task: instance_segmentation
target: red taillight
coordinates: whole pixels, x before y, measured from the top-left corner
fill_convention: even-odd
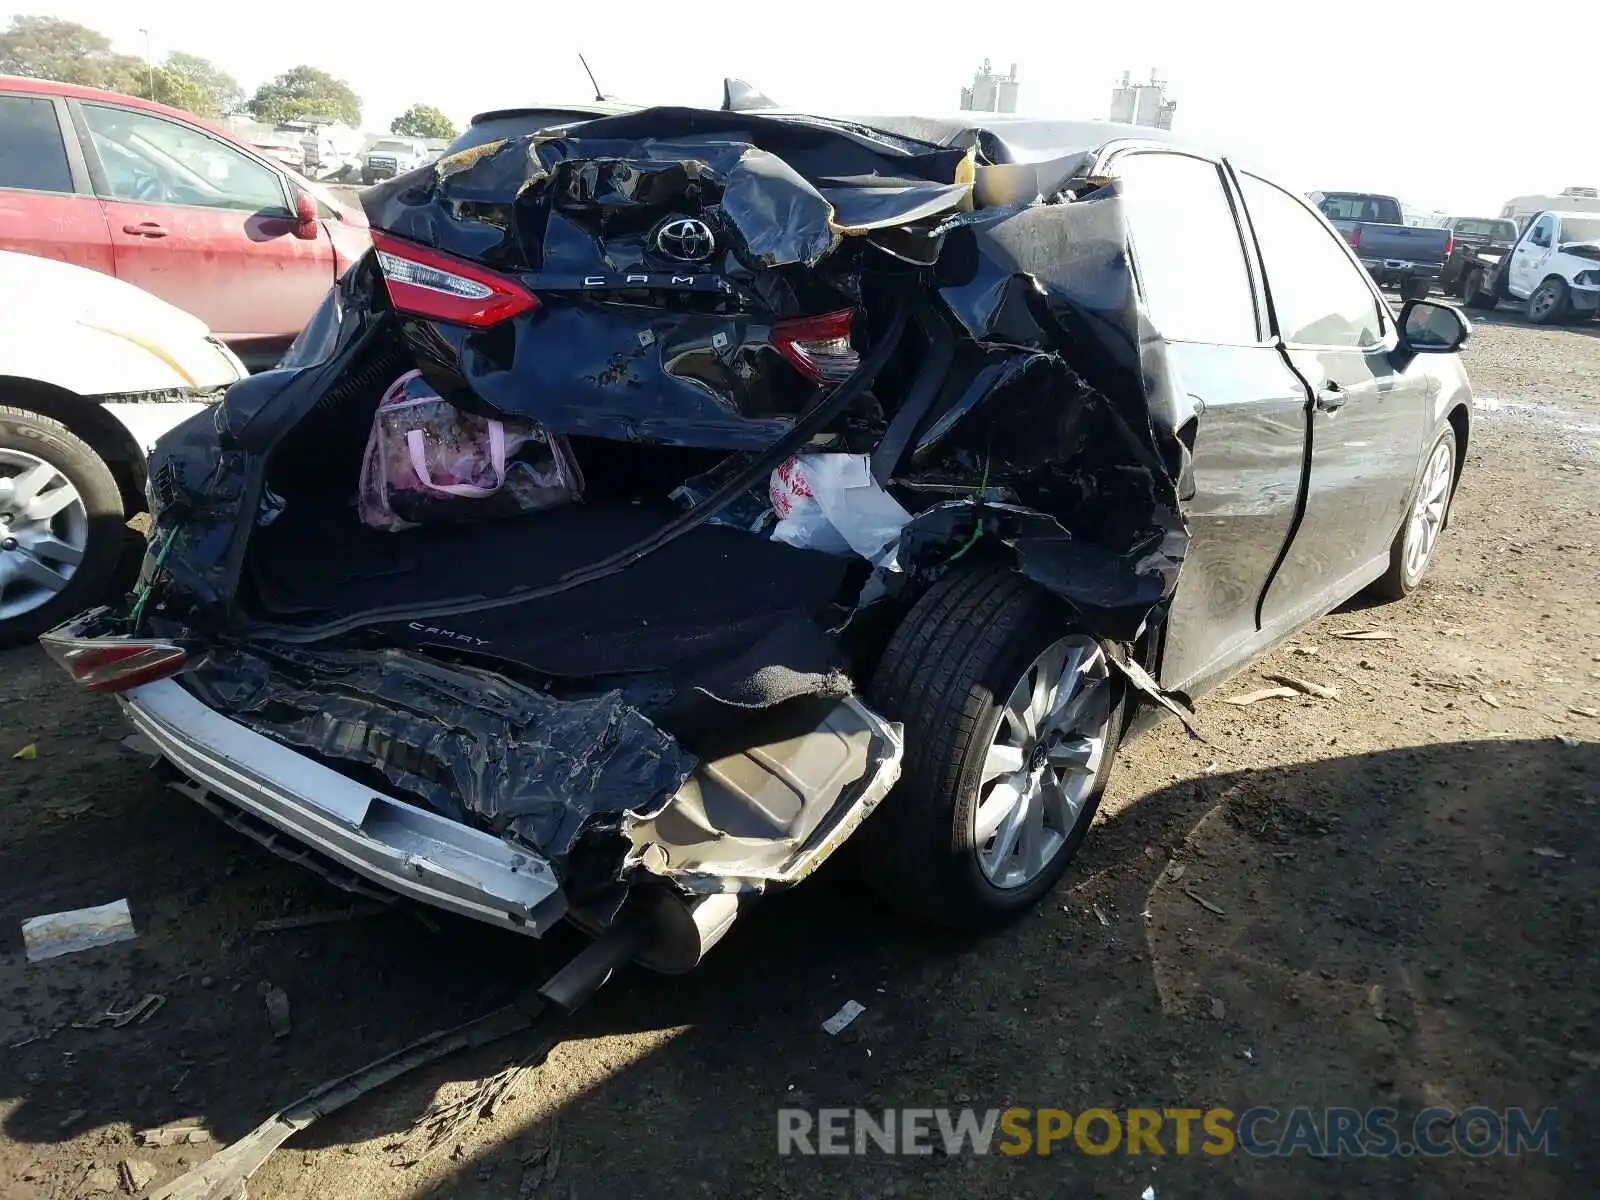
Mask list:
[[[860,358],[850,342],[852,310],[841,310],[820,316],[781,321],[774,326],[772,340],[776,349],[808,378],[820,383],[838,383],[849,377],[859,366]]]
[[[1360,243],[1360,227],[1354,227],[1346,232],[1347,241],[1352,248],[1358,248]]]
[[[113,638],[81,638],[59,633],[47,633],[40,638],[41,644],[51,658],[81,685],[94,692],[120,692],[177,674],[187,662],[189,653],[181,647],[165,641]]]
[[[1454,245],[1453,233],[1447,239],[1444,249],[1444,257],[1447,258],[1453,253]]]
[[[392,303],[397,310],[425,318],[483,328],[538,307],[538,299],[515,282],[474,263],[379,231],[370,234]]]

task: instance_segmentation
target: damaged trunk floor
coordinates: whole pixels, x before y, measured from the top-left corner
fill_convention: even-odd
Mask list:
[[[577,677],[657,671],[737,653],[789,626],[810,626],[818,639],[846,574],[847,561],[725,526],[701,526],[616,574],[543,599],[435,620],[399,621],[381,627],[384,637],[415,648],[438,646],[518,663],[549,675]],[[323,509],[302,503],[254,538],[249,568],[265,611],[285,624],[312,624],[371,609],[422,606],[471,598],[497,599],[554,583],[566,574],[615,553],[655,532],[673,515],[638,506],[568,507],[500,521],[383,533],[362,528],[348,510],[326,522]]]

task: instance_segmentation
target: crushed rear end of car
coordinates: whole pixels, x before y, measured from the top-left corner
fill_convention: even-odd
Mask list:
[[[922,592],[961,562],[996,561],[1041,585],[1154,692],[1126,650],[1152,642],[1188,540],[1178,498],[1190,401],[1171,382],[1133,294],[1120,201],[1083,150],[1040,162],[1012,162],[999,138],[930,125],[897,131],[823,119],[654,108],[472,148],[366,193],[375,250],[345,276],[279,369],[250,378],[159,444],[149,470],[154,529],[139,592],[126,608],[88,613],[46,637],[49,650],[84,685],[112,692],[174,770],[175,785],[269,843],[284,836],[332,874],[533,935],[566,918],[597,934],[627,925],[626,954],[667,971],[692,967],[753,895],[805,879],[852,834],[896,783],[905,746],[897,714],[876,711],[861,694],[890,630]],[[562,481],[441,504],[378,528],[358,495],[380,407],[402,385],[496,427],[521,428]]]

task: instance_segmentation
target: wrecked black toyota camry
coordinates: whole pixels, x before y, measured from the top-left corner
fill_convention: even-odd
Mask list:
[[[150,547],[136,592],[45,635],[49,652],[85,687],[115,693],[180,790],[247,832],[336,877],[537,936],[564,918],[595,934],[631,928],[630,955],[669,972],[694,965],[752,896],[802,881],[848,839],[862,875],[896,904],[953,927],[996,926],[1050,890],[1085,836],[1122,736],[1172,711],[1364,586],[1402,597],[1421,580],[1446,519],[1466,445],[1471,397],[1455,356],[1470,328],[1454,308],[1414,301],[1395,317],[1335,231],[1298,196],[1222,158],[1131,127],[1001,119],[844,119],[659,107],[476,146],[364,193],[375,249],[342,279],[280,368],[245,380],[161,442],[150,463]]]

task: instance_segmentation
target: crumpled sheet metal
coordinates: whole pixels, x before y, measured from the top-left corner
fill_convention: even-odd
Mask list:
[[[782,737],[700,764],[691,780],[657,811],[624,813],[619,830],[629,844],[622,870],[639,870],[669,879],[687,893],[757,892],[798,883],[814,872],[878,805],[899,778],[904,749],[904,731],[852,697],[842,700],[815,728],[799,737]],[[772,774],[764,785],[750,786],[767,772]],[[819,757],[828,764],[819,772],[816,768]]]
[[[204,702],[258,732],[348,772],[363,773],[449,817],[514,837],[549,858],[559,871],[582,826],[593,816],[659,807],[687,779],[697,760],[614,691],[588,698],[557,699],[492,673],[450,665],[398,650],[267,653],[218,650],[189,673],[189,682]]]
[[[571,269],[581,255],[592,270],[593,237],[605,237],[605,267],[626,273],[652,267],[642,244],[651,222],[619,239],[617,226],[638,226],[641,211],[663,217],[674,211],[700,213],[732,235],[737,254],[748,267],[813,266],[836,248],[841,237],[905,226],[970,207],[975,174],[971,151],[929,148],[903,139],[873,138],[840,128],[741,114],[665,108],[584,123],[568,134],[531,134],[440,161],[429,173],[414,173],[362,195],[373,226],[508,270],[552,274]],[[584,235],[579,243],[568,237],[568,224]]]

